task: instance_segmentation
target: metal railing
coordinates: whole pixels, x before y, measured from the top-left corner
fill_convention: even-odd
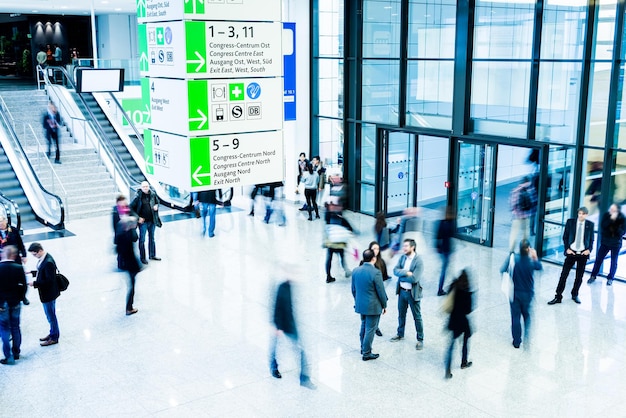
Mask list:
[[[14,228],[19,232],[21,228],[21,215],[19,210],[19,206],[12,200],[0,192],[0,215],[2,215],[7,219],[8,225]]]
[[[55,229],[64,229],[65,215],[65,209],[63,201],[59,196],[48,191],[41,183],[19,140],[14,127],[15,121],[8,111],[6,104],[0,96],[0,119],[5,128],[6,135],[0,135],[0,141],[10,162],[24,192],[33,210],[34,215],[38,221]]]

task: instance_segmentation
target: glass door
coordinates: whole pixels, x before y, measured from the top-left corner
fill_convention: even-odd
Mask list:
[[[384,189],[383,198],[383,209],[387,214],[391,216],[400,214],[404,209],[415,205],[415,175],[416,167],[415,163],[416,153],[416,142],[414,134],[394,131],[382,130],[384,153],[385,158],[383,160],[385,166],[383,171],[384,175],[382,184]]]
[[[475,144],[459,140],[458,147],[457,197],[457,233],[461,238],[487,246],[492,246],[495,202],[495,169],[496,149],[494,145],[484,144]]]

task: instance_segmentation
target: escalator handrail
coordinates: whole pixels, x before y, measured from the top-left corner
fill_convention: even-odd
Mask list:
[[[128,186],[130,191],[138,189],[142,180],[136,179],[128,169],[116,149],[106,140],[107,136],[102,127],[81,94],[77,93],[89,116],[88,121],[97,133],[98,140],[99,140],[115,165],[115,168]],[[76,91],[76,87],[66,70],[62,67],[54,67],[61,71],[66,79],[70,87]],[[47,74],[44,75],[47,84],[52,85]]]
[[[5,214],[8,224],[13,227],[18,231],[22,230],[21,229],[21,214],[19,209],[19,205],[11,199],[6,196],[0,191],[0,202],[4,208]],[[12,220],[11,213],[15,213],[16,220],[15,225],[12,225],[11,220]]]
[[[61,198],[45,189],[26,155],[21,143],[18,138],[14,129],[7,119],[4,111],[0,111],[1,117],[9,134],[13,139],[13,141],[16,146],[15,151],[23,155],[27,165],[25,168],[30,174],[31,178],[35,180],[36,184],[42,192],[56,200],[59,205],[60,219],[58,223],[52,224],[47,220],[42,218],[34,209],[33,212],[37,220],[42,223],[51,227],[56,230],[60,230],[65,228],[64,224],[65,216],[65,210],[63,202]],[[0,110],[6,110],[7,108],[6,104],[0,96]]]

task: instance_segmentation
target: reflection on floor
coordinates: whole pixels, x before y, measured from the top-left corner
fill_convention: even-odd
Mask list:
[[[183,219],[167,222],[157,233],[157,255],[162,256],[138,276],[136,303],[139,313],[130,317],[124,316],[125,274],[116,271],[109,217],[71,222],[68,226],[76,236],[42,241],[72,284],[56,303],[62,337],[58,345],[42,348],[37,339],[47,334],[47,323],[36,294],[30,291],[31,306],[22,307],[23,354],[15,366],[0,366],[0,399],[2,410],[15,416],[99,416],[356,417],[445,416],[449,417],[520,416],[624,416],[621,396],[626,392],[626,286],[618,283],[608,288],[602,279],[592,286],[582,285],[580,306],[565,298],[561,305],[545,305],[553,296],[560,268],[545,263],[545,272],[538,279],[532,338],[519,349],[512,348],[508,304],[500,289],[499,269],[506,252],[459,242],[452,262],[452,272],[470,265],[476,296],[470,352],[473,367],[460,371],[460,352],[455,352],[452,380],[444,380],[443,358],[449,335],[445,332],[446,318],[439,312],[442,298],[435,296],[440,263],[428,234],[418,246],[425,263],[422,311],[425,327],[425,350],[415,351],[411,321],[404,342],[390,343],[398,323],[394,279],[386,284],[390,307],[379,324],[384,336],[375,338],[374,349],[381,358],[364,363],[359,353],[359,318],[354,312],[349,280],[343,277],[337,260],[333,266],[336,283],[324,283],[325,250],[321,247],[323,222],[310,222],[293,206],[287,207],[288,226],[262,223],[262,207],[254,219],[248,216],[246,201],[235,201],[238,212],[218,214],[216,238],[201,238],[199,219]],[[318,389],[314,391],[299,387],[297,362],[287,343],[279,346],[280,381],[270,376],[268,365],[270,295],[285,262],[297,281],[296,298],[298,323]],[[349,213],[348,217],[361,232],[356,241],[360,250],[372,239],[373,218]]]

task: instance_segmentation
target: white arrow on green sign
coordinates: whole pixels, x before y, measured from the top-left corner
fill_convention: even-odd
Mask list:
[[[148,130],[144,130],[144,151],[145,165],[146,173],[150,175],[154,175],[154,166],[152,161],[153,145],[152,131]]]
[[[140,59],[140,71],[146,72],[149,71],[148,45],[147,38],[147,26],[144,24],[138,24],[138,43]]]
[[[208,0],[185,0],[184,9],[184,13],[189,14],[204,14],[205,10],[205,2]]]
[[[211,184],[210,163],[210,137],[197,137],[189,139],[190,147],[190,155],[191,183],[192,187],[207,186]]]
[[[140,18],[145,18],[146,16],[146,0],[137,0],[137,17]]]
[[[189,131],[197,131],[209,129],[208,120],[209,111],[208,96],[208,84],[207,80],[188,80],[187,84],[188,94],[188,109]]]
[[[202,21],[186,21],[185,24],[186,50],[187,73],[207,73],[206,60],[206,52],[207,48],[206,43],[206,24]]]

